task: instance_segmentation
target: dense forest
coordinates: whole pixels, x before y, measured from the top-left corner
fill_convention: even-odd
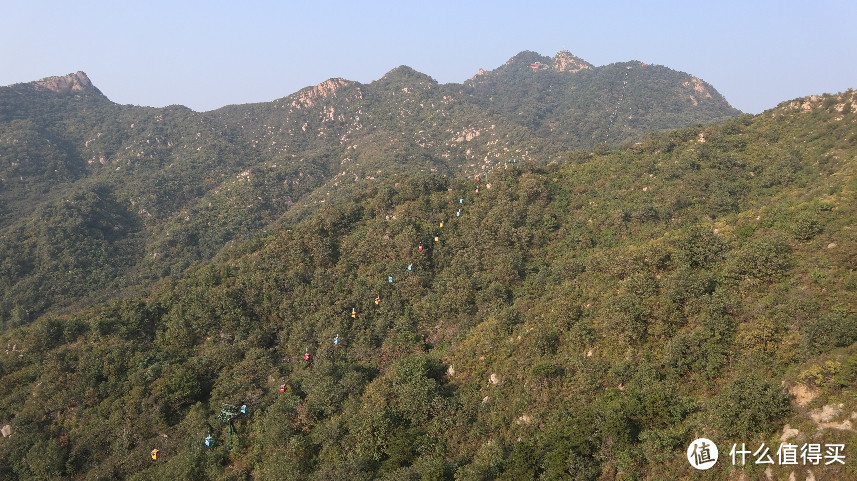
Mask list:
[[[615,480],[648,479],[762,479],[812,471],[817,479],[857,479],[851,448],[857,440],[851,420],[857,410],[857,236],[857,96],[851,92],[788,101],[762,114],[649,134],[638,142],[600,143],[556,156],[517,158],[474,172],[397,171],[336,190],[327,181],[321,150],[300,168],[310,179],[289,209],[270,207],[270,196],[253,201],[256,192],[283,195],[288,175],[274,166],[235,177],[227,167],[271,158],[262,148],[245,158],[223,136],[188,135],[190,147],[222,146],[222,168],[188,156],[177,181],[165,174],[180,156],[153,146],[157,166],[138,164],[166,183],[124,187],[74,169],[80,158],[44,153],[84,181],[62,191],[56,184],[33,186],[52,198],[16,224],[14,211],[3,213],[2,277],[7,315],[0,343],[0,425],[9,426],[0,441],[1,479],[447,480],[530,479]],[[845,464],[732,466],[727,452],[734,443],[776,448],[783,442],[845,444]],[[701,436],[719,444],[722,458],[711,471],[695,471],[684,457],[688,444]],[[5,128],[49,139],[36,120],[8,120]],[[163,207],[158,188],[186,192],[188,203]],[[182,109],[151,110],[152,129],[168,128],[153,119]],[[233,177],[228,184],[217,181],[221,171]],[[87,302],[67,301],[85,293]]]
[[[560,161],[568,150],[620,144],[649,131],[720,121],[739,115],[714,89],[688,74],[632,62],[622,66],[593,67],[563,51],[553,59],[525,51],[494,71],[484,72],[464,84],[444,84],[403,65],[368,85],[335,78],[272,102],[230,106],[202,114],[181,106],[158,108],[118,105],[103,96],[83,72],[0,88],[0,328],[26,324],[49,312],[62,312],[110,299],[120,292],[132,294],[165,276],[180,276],[190,266],[207,261],[230,242],[245,241],[280,221],[294,222],[332,200],[353,195],[398,175],[467,176],[520,162]],[[556,67],[534,70],[529,65],[541,60]],[[587,67],[573,72],[568,65]]]

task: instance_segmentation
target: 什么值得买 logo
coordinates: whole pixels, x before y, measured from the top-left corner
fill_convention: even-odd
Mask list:
[[[687,458],[690,464],[695,468],[699,470],[706,470],[715,465],[718,457],[718,448],[714,442],[706,438],[698,438],[689,444],[687,451]]]

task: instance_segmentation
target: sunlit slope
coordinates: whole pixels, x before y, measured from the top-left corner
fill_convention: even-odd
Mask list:
[[[854,236],[857,143],[853,92],[791,101],[761,115],[653,135],[638,144],[617,150],[577,151],[551,165],[522,162],[473,178],[404,174],[326,203],[304,218],[233,245],[179,279],[157,282],[149,292],[59,316],[47,316],[1,335],[7,350],[0,358],[0,421],[15,433],[0,440],[0,471],[4,479],[341,479],[505,479],[694,478],[683,452],[700,435],[720,443],[722,459],[711,476],[726,477],[730,443],[776,444],[786,423],[798,429],[794,443],[855,443],[850,429],[832,429],[856,411],[853,388],[857,373],[855,297],[857,246]],[[848,479],[851,466],[811,466],[818,476]],[[247,413],[226,424],[219,418],[224,405],[247,405]],[[774,476],[788,478],[790,466],[774,466]],[[808,416],[828,405],[824,419]],[[212,448],[202,442],[211,433]]]

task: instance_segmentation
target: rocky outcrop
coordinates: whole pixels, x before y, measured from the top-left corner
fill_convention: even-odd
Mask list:
[[[706,87],[705,83],[700,79],[696,77],[691,77],[691,80],[683,82],[682,86],[689,90],[688,97],[694,106],[698,105],[699,100],[713,98],[710,92]]]
[[[83,91],[89,89],[94,89],[92,83],[86,74],[81,71],[62,76],[58,76],[48,77],[34,82],[36,88],[48,90],[60,93],[64,92]]]
[[[303,107],[312,107],[318,100],[326,98],[334,94],[340,88],[351,84],[352,83],[342,78],[332,78],[321,83],[315,86],[306,88],[295,94],[295,99],[291,102],[291,106],[299,109]]]
[[[553,70],[560,72],[568,72],[572,73],[587,69],[591,69],[594,67],[584,60],[571,54],[571,53],[566,50],[562,50],[556,54],[556,55],[553,59]]]
[[[833,95],[814,95],[797,99],[779,105],[779,110],[799,110],[805,112],[810,112],[824,109],[831,112],[844,113],[848,113],[857,109],[857,91],[851,90]],[[843,117],[839,117],[835,120],[841,120]]]

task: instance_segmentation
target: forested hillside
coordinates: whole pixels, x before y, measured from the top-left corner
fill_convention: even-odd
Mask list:
[[[637,61],[616,63],[600,67],[595,67],[564,50],[551,59],[532,52],[522,52],[494,71],[480,73],[465,83],[465,93],[479,105],[522,127],[548,142],[552,148],[590,148],[602,142],[612,145],[637,141],[644,133],[700,123],[712,123],[736,116],[738,112],[710,85],[698,78],[657,65],[650,65]]]
[[[403,168],[319,197],[315,208],[284,212],[250,196],[285,183],[275,172],[297,179],[316,168],[319,184],[330,180],[326,159],[335,149],[284,167],[266,140],[244,157],[232,148],[262,136],[234,123],[217,124],[251,106],[204,114],[155,108],[132,128],[153,128],[153,139],[138,151],[158,160],[165,189],[193,189],[196,184],[171,184],[170,169],[184,172],[177,149],[201,152],[223,145],[224,171],[188,168],[212,187],[186,192],[188,200],[160,209],[161,196],[144,197],[153,181],[133,195],[116,181],[124,170],[151,168],[127,158],[104,167],[111,174],[69,188],[41,187],[52,199],[21,222],[4,213],[2,280],[21,279],[44,259],[54,276],[76,268],[88,282],[109,286],[112,271],[143,268],[122,266],[127,251],[144,251],[151,282],[145,292],[115,292],[101,301],[10,323],[0,337],[0,422],[11,434],[0,439],[1,479],[278,479],[468,479],[725,479],[734,468],[758,480],[766,465],[730,468],[727,453],[732,443],[778,446],[786,424],[793,443],[845,443],[847,464],[794,467],[822,479],[857,479],[854,461],[857,364],[857,236],[857,96],[851,92],[789,101],[763,114],[647,135],[638,143],[570,151],[555,161],[532,154],[464,178],[456,169],[421,172]],[[689,442],[702,436],[720,444],[721,462],[708,472],[695,472],[684,455]],[[398,69],[372,87],[373,95],[400,95],[384,82],[406,78],[425,95],[442,88],[409,69]],[[170,112],[208,126],[186,131],[183,143],[156,147]],[[492,125],[531,129],[506,117],[514,109],[499,106]],[[186,264],[158,260],[188,249],[210,249],[211,257],[180,254]],[[34,291],[4,284],[7,305]],[[22,135],[49,135],[35,122],[20,125]],[[358,85],[341,85],[336,97],[356,99]],[[246,239],[218,248],[224,239],[235,239],[235,225],[247,229]],[[772,466],[772,477],[787,480],[793,466]],[[264,112],[253,119],[254,129],[268,128]],[[80,175],[72,155],[68,175]],[[4,118],[4,127],[26,121]]]
[[[189,266],[209,260],[229,242],[249,239],[286,215],[295,220],[332,200],[351,195],[398,174],[471,175],[514,162],[558,160],[568,149],[640,137],[643,132],[722,120],[739,114],[711,88],[708,100],[690,98],[697,78],[661,67],[645,67],[657,76],[657,89],[650,88],[653,74],[635,73],[633,79],[613,66],[575,71],[571,54],[560,52],[550,70],[530,68],[530,57],[548,59],[526,51],[501,67],[464,84],[442,84],[408,67],[398,67],[370,85],[334,78],[273,102],[232,106],[201,114],[180,106],[153,108],[114,104],[81,72],[0,89],[0,328],[26,324],[49,312],[65,312],[114,297],[117,292],[134,293],[165,276],[181,276]],[[667,107],[630,106],[644,98]],[[522,116],[511,113],[522,100],[527,104]],[[610,105],[617,98],[625,98],[618,110]],[[536,122],[532,112],[545,112],[545,118]],[[614,119],[631,111],[634,120]],[[555,132],[546,125],[563,125]]]

